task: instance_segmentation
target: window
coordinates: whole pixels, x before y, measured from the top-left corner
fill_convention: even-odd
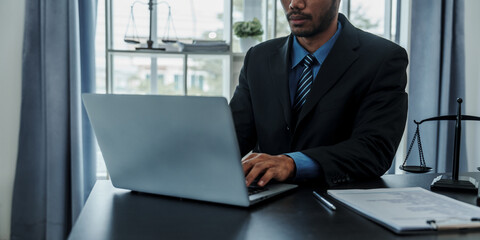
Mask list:
[[[206,4],[194,0],[155,1],[151,15],[151,32],[150,28],[150,13],[147,0],[142,1],[136,0],[121,1],[105,0],[106,27],[105,32],[106,39],[105,84],[105,93],[153,94],[186,94],[218,96],[230,97],[230,93],[225,86],[229,86],[230,78],[228,72],[230,63],[229,52],[188,53],[172,51],[158,51],[152,50],[136,51],[136,47],[145,47],[150,36],[154,43],[152,47],[165,47],[163,40],[189,42],[196,40],[221,40],[230,43],[230,1],[220,0],[213,0]],[[188,71],[201,71],[204,66],[205,89],[201,91],[197,89],[189,89],[188,78],[192,73]],[[208,68],[215,60],[217,63],[216,68]],[[163,83],[159,82],[158,75],[163,75]],[[179,79],[180,75],[184,79]]]
[[[96,61],[97,65],[96,88],[96,93],[135,94],[190,95],[203,96],[224,96],[229,100],[231,93],[230,87],[232,56],[232,51],[224,52],[207,52],[195,53],[156,51],[151,50],[143,51],[137,51],[135,47],[144,46],[150,37],[150,12],[148,6],[148,0],[126,0],[122,1],[106,0],[99,0],[98,5],[96,44]],[[151,37],[154,42],[154,47],[166,40],[177,40],[188,43],[194,40],[221,40],[231,43],[231,0],[211,0],[206,4],[200,1],[188,0],[168,0],[166,1],[156,1],[152,13],[152,24]],[[101,153],[97,147],[97,176],[103,179],[107,174]]]
[[[364,30],[386,38],[392,40],[396,39],[397,8],[398,0],[343,0],[342,3],[341,10],[349,19],[353,25]]]

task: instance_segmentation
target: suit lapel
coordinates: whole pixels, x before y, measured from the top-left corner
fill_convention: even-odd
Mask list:
[[[322,65],[316,77],[310,93],[300,113],[297,123],[297,127],[305,116],[316,107],[315,106],[326,93],[331,89],[344,73],[358,57],[357,53],[354,50],[359,46],[358,37],[356,31],[357,31],[346,19],[343,15],[339,14],[339,21],[341,21],[343,28],[341,34],[336,41],[332,49]]]
[[[289,73],[289,48],[291,36],[285,39],[285,41],[283,45],[269,57],[269,72],[271,84],[277,94],[278,99],[283,107],[284,115],[286,123],[290,125],[291,117],[291,109],[289,87],[288,83]]]

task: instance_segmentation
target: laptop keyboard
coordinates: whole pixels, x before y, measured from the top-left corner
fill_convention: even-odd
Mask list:
[[[268,190],[268,188],[264,187],[257,186],[253,185],[250,185],[248,188],[248,195],[252,195],[258,193]]]

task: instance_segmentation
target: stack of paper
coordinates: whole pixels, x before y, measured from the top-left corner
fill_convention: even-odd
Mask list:
[[[439,194],[434,193],[419,187],[411,188],[396,188],[374,189],[362,190],[358,189],[346,190],[328,190],[328,194],[368,218],[384,226],[397,233],[409,233],[422,231],[443,230],[475,228],[480,228],[480,208]]]
[[[191,43],[187,43],[179,42],[178,43],[179,46],[181,51],[186,52],[201,52],[208,51],[225,52],[229,50],[230,46],[224,41],[204,41],[196,40]]]

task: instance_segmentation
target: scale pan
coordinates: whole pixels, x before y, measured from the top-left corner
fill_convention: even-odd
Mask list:
[[[426,173],[432,170],[433,169],[429,167],[419,166],[403,166],[403,165],[399,167],[399,168],[404,171],[414,173]]]
[[[131,44],[139,44],[140,42],[136,40],[132,39],[128,39],[126,38],[125,37],[124,42]]]

